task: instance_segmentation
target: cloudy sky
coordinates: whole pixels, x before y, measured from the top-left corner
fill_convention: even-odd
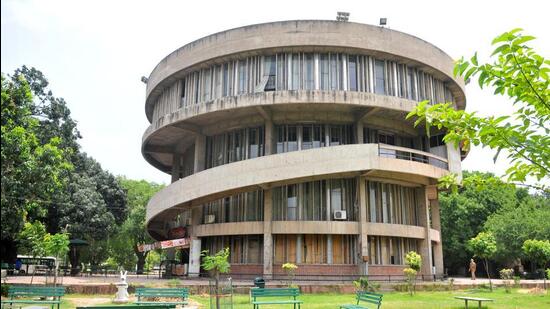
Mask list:
[[[97,1],[47,1],[1,0],[1,72],[10,73],[21,65],[34,66],[45,74],[55,95],[66,99],[83,137],[81,144],[83,149],[114,174],[160,182],[169,182],[169,176],[156,170],[143,159],[140,152],[141,137],[148,124],[144,111],[145,86],[140,80],[141,75],[147,76],[158,62],[172,51],[189,42],[212,33],[249,24],[292,19],[334,19],[337,11],[351,12],[350,21],[362,23],[377,24],[380,17],[387,17],[389,28],[415,35],[438,46],[454,58],[471,55],[477,50],[484,60],[490,53],[490,42],[497,34],[518,27],[539,38],[532,44],[543,56],[550,57],[550,2],[525,0],[521,1],[364,1],[282,1]],[[511,104],[505,98],[492,96],[490,90],[481,90],[473,83],[467,86],[467,110],[486,115],[511,113]],[[508,165],[504,158],[493,164],[491,151],[475,148],[463,163],[464,169],[490,171],[500,176]]]

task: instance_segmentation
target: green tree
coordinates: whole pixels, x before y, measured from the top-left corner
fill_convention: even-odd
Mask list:
[[[58,233],[53,235],[49,233],[45,235],[43,240],[46,254],[56,257],[55,265],[54,280],[54,286],[56,286],[58,274],[60,258],[65,256],[69,250],[69,233]]]
[[[516,190],[517,204],[509,204],[505,205],[495,213],[490,215],[484,225],[485,230],[492,233],[495,237],[497,244],[497,250],[494,259],[508,266],[512,266],[520,263],[523,253],[522,246],[526,240],[531,239],[550,240],[550,200],[545,196],[535,196],[527,194],[525,189]]]
[[[535,264],[535,267],[539,266],[544,269],[550,261],[550,241],[546,240],[540,240],[530,239],[525,241],[522,248],[524,253],[527,258]]]
[[[517,189],[512,185],[506,184],[492,175],[487,173],[473,172],[464,171],[464,186],[455,192],[442,192],[439,197],[441,213],[441,226],[443,238],[443,251],[445,267],[449,269],[450,273],[461,273],[470,257],[466,247],[467,241],[476,236],[479,232],[483,231],[484,225],[489,217],[502,209],[513,209],[519,203]],[[471,181],[471,178],[482,179],[486,182],[492,182],[492,186],[486,186],[478,187],[475,181]],[[531,198],[527,194],[526,199]],[[505,225],[501,227],[505,230]]]
[[[18,249],[24,254],[30,255],[34,257],[40,257],[45,256],[46,252],[44,244],[44,238],[47,234],[45,226],[39,221],[35,221],[34,223],[26,222],[22,230],[18,236]]]
[[[484,260],[485,268],[488,277],[490,286],[490,290],[492,291],[492,283],[490,275],[488,260],[492,258],[496,252],[497,248],[496,241],[494,237],[491,233],[481,232],[477,236],[473,238],[468,241],[468,246],[471,252],[476,256]]]
[[[422,264],[422,259],[420,255],[414,251],[411,251],[406,254],[405,259],[405,263],[408,267],[403,270],[406,278],[407,282],[408,289],[411,296],[415,293],[416,289],[416,278],[418,271],[420,271]]]
[[[219,309],[220,308],[220,304],[219,300],[220,294],[219,284],[220,274],[228,273],[230,269],[230,264],[228,260],[229,256],[229,247],[221,250],[214,255],[209,255],[208,250],[202,251],[202,255],[203,259],[202,267],[207,271],[209,271],[210,275],[215,281],[216,304],[216,308]]]
[[[493,87],[495,94],[505,95],[512,100],[515,110],[512,116],[490,117],[483,117],[461,110],[455,110],[451,103],[431,102],[441,104],[429,105],[427,101],[421,102],[406,118],[417,117],[415,124],[425,123],[428,133],[431,126],[447,130],[444,142],[462,146],[463,150],[467,150],[473,145],[480,145],[496,150],[495,161],[502,150],[506,152],[512,164],[505,173],[509,181],[524,183],[529,175],[540,182],[536,187],[540,189],[547,190],[543,183],[548,183],[550,170],[550,94],[549,83],[550,61],[539,55],[526,43],[535,37],[521,34],[521,29],[514,29],[495,38],[491,44],[496,46],[491,56],[495,60],[491,63],[479,63],[477,53],[469,60],[460,59],[455,66],[455,75],[462,75],[466,81],[476,77],[480,87]],[[447,187],[453,183],[453,177],[447,177],[442,181]]]
[[[26,222],[32,222],[45,219],[47,212],[47,206],[55,195],[64,185],[62,175],[72,168],[71,163],[66,159],[66,155],[62,149],[58,147],[62,141],[59,137],[50,138],[45,142],[41,142],[37,135],[40,130],[39,122],[32,113],[34,104],[30,86],[22,75],[16,74],[9,79],[2,74],[1,79],[1,195],[1,215],[2,221],[1,228],[2,260],[14,260],[16,253],[14,241]]]
[[[140,252],[137,245],[153,241],[146,231],[145,217],[146,215],[146,206],[152,196],[164,187],[164,185],[142,180],[133,180],[123,177],[119,177],[118,180],[127,195],[128,215],[126,220],[120,227],[116,237],[112,242],[113,257],[120,263],[124,261],[132,261],[134,266],[137,262],[137,272],[142,274],[148,252]]]

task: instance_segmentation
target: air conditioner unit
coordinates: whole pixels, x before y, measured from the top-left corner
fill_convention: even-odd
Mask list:
[[[205,219],[205,224],[208,224],[215,223],[215,215],[207,215]]]
[[[334,212],[334,220],[345,220],[347,219],[347,215],[345,210],[339,210]]]

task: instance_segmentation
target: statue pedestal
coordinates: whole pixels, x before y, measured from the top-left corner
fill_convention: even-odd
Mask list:
[[[119,304],[128,303],[129,301],[129,295],[127,290],[128,286],[129,285],[125,282],[119,282],[114,284],[116,285],[118,290],[113,301],[115,303]]]

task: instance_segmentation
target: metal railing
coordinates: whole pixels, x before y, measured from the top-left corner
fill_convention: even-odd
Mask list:
[[[379,144],[379,156],[383,157],[392,158],[411,161],[427,164],[448,170],[448,160],[430,153],[409,148],[402,147],[385,144]]]

